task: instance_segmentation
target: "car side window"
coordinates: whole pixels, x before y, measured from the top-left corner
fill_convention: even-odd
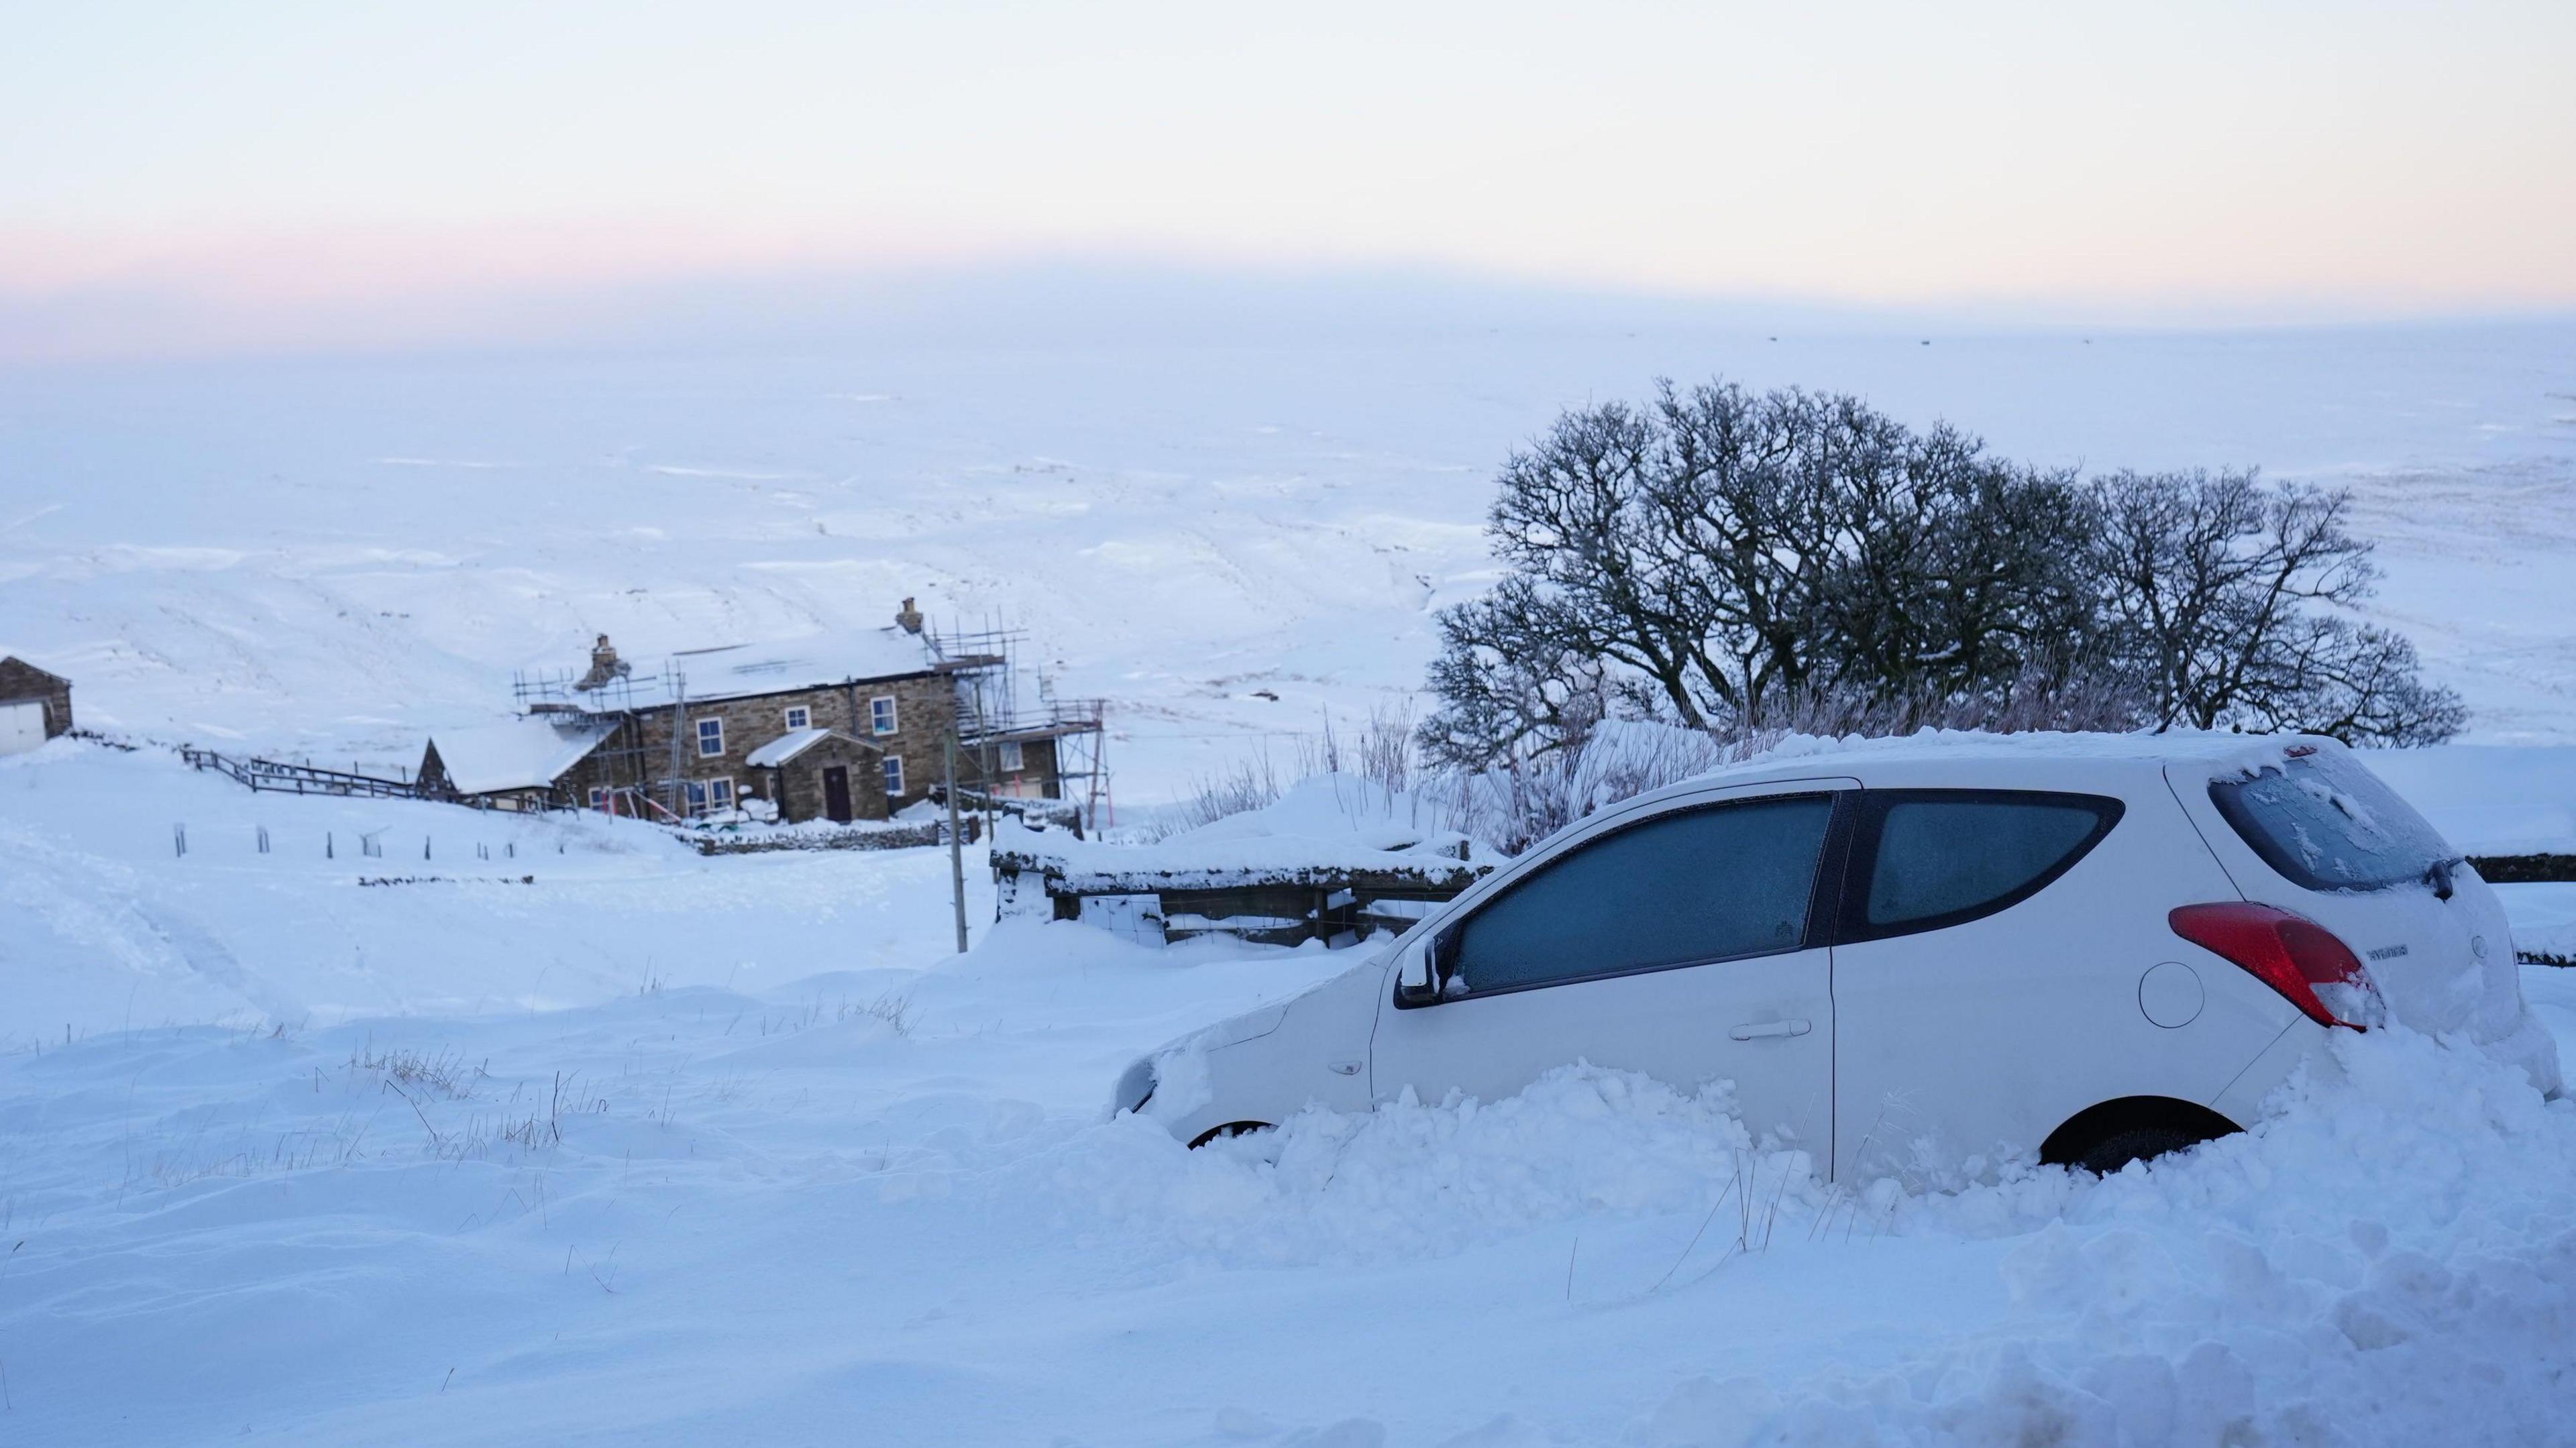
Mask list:
[[[2042,889],[2088,852],[2120,818],[2121,802],[2104,797],[2032,792],[1972,791],[1866,791],[1859,817],[1855,862],[1863,862],[1847,907],[1843,939],[1868,939],[1947,927],[2006,909]]]
[[[1477,910],[1441,943],[1445,965],[1472,995],[1793,950],[1803,944],[1815,877],[1832,813],[1831,796],[1811,795],[1723,804],[1662,815],[1606,835],[1550,862]]]

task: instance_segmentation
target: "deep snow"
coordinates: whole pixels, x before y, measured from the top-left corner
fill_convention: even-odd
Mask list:
[[[2576,1119],[2476,1053],[2393,1032],[2345,1041],[2351,1084],[2295,1094],[2255,1133],[2101,1183],[2046,1171],[1820,1188],[1746,1143],[1723,1099],[1574,1067],[1503,1103],[1419,1103],[1187,1155],[1149,1124],[1105,1116],[1112,1081],[1139,1051],[1322,980],[1350,956],[1196,943],[1157,952],[1079,925],[997,924],[981,858],[967,860],[976,949],[950,953],[946,856],[932,849],[704,858],[631,821],[514,819],[423,804],[257,797],[162,752],[57,742],[0,770],[0,1442],[1454,1444],[2566,1442],[2576,1399]],[[89,725],[377,768],[416,764],[423,732],[504,714],[512,669],[575,665],[598,630],[629,654],[875,629],[907,593],[956,623],[1007,615],[1066,694],[1110,696],[1120,801],[1143,802],[1418,686],[1435,610],[1491,578],[1478,527],[1495,462],[1564,404],[1640,392],[1657,373],[1855,389],[1910,421],[1946,416],[2031,459],[2099,467],[2245,464],[2352,487],[2391,577],[2378,603],[2477,711],[2471,746],[2388,761],[2388,776],[2469,849],[2576,848],[2564,761],[2513,747],[2576,740],[2576,657],[2559,596],[2576,529],[2576,338],[2565,325],[2215,335],[1898,335],[1651,321],[1474,327],[1306,318],[1258,339],[1217,318],[1185,337],[885,339],[814,355],[469,356],[44,369],[0,376],[0,646],[72,675]],[[1211,831],[1257,851],[1318,834],[1396,844],[1309,790],[1276,815]],[[2576,949],[2576,886],[2505,887],[2520,942]],[[2576,1040],[2576,972],[2524,970],[2533,1010],[2565,1047]]]
[[[1340,970],[1350,955],[1196,945],[1155,952],[1076,924],[979,924],[973,954],[946,954],[945,857],[933,850],[704,860],[631,823],[513,821],[448,809],[258,797],[155,755],[62,743],[0,765],[9,834],[8,979],[90,971],[133,992],[192,981],[149,1018],[97,989],[53,998],[68,1027],[19,1034],[0,1057],[0,1356],[12,1442],[903,1442],[1137,1444],[2382,1443],[2555,1441],[2576,1389],[2576,1113],[2471,1051],[2392,1032],[2346,1042],[2350,1086],[2296,1095],[2253,1135],[2100,1183],[2027,1167],[1978,1181],[1815,1185],[1750,1145],[1723,1100],[1577,1066],[1506,1102],[1413,1104],[1367,1117],[1305,1116],[1277,1135],[1185,1154],[1151,1123],[1105,1117],[1110,1082],[1137,1051]],[[439,831],[468,862],[291,858],[285,846],[339,823]],[[2530,969],[2527,989],[2563,1047],[2576,1044],[2576,976]],[[428,870],[441,882],[359,887],[359,874]],[[165,853],[172,807],[190,815],[190,854]],[[336,959],[352,939],[370,944],[363,975]]]

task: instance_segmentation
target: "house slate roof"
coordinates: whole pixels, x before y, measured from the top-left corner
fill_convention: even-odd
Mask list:
[[[746,759],[746,764],[753,768],[775,768],[783,765],[828,739],[838,739],[877,754],[885,752],[878,746],[845,733],[827,728],[810,728],[790,732],[755,749]]]
[[[685,651],[670,656],[688,702],[711,702],[848,684],[862,684],[943,672],[981,660],[943,660],[922,636],[891,628],[814,637],[783,643],[742,644]],[[639,673],[629,684],[590,696],[605,708],[657,708],[675,702],[667,677]]]
[[[543,717],[523,717],[506,723],[436,731],[430,738],[452,786],[461,794],[473,795],[550,786],[613,733],[617,726],[608,720],[560,726]]]
[[[51,672],[14,655],[0,656],[0,667],[15,665],[57,684],[67,685],[71,682],[65,677]]]

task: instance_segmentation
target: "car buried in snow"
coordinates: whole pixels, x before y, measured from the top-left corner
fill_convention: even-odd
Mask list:
[[[1307,1107],[1353,1112],[1402,1098],[1499,1100],[1575,1062],[1649,1075],[1686,1092],[1723,1079],[1754,1137],[1809,1152],[1817,1172],[1844,1180],[2014,1156],[2105,1171],[2237,1130],[2303,1065],[2333,1073],[2332,1035],[2393,1022],[2461,1038],[2522,1067],[2544,1093],[2560,1088],[2555,1043],[2525,1007],[2506,918],[2495,894],[2429,824],[2335,740],[2312,736],[2180,735],[1953,737],[1878,742],[1740,766],[1621,803],[1563,830],[1452,901],[1365,963],[1294,998],[1227,1020],[1136,1061],[1118,1081],[1115,1109],[1143,1113],[1190,1145],[1275,1125]]]

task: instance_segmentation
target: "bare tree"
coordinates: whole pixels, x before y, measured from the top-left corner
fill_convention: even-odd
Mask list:
[[[1428,686],[1441,705],[1420,726],[1419,743],[1426,761],[1437,766],[1483,769],[1502,761],[1547,753],[1579,741],[1609,710],[1611,683],[1600,655],[1589,651],[1589,634],[1565,617],[1569,604],[1543,595],[1532,580],[1513,576],[1488,595],[1441,611],[1437,621],[1444,647],[1430,667]]]
[[[2455,693],[2423,682],[2411,643],[2385,630],[2356,622],[2348,612],[2370,595],[2378,575],[2367,544],[2345,532],[2348,493],[2289,484],[2265,489],[2252,471],[2143,474],[2123,471],[2093,485],[2101,522],[2092,551],[2102,590],[2102,607],[2120,666],[2145,683],[2154,725],[2253,730],[2304,729],[2362,742],[2431,743],[2455,734],[2466,717]]]
[[[1988,456],[1979,441],[1939,425],[1926,434],[1907,437],[1882,467],[1849,470],[1837,494],[1834,559],[1823,597],[1820,649],[1831,665],[1820,672],[1844,690],[1894,701],[1950,699],[2000,705],[2017,690],[2059,688],[2094,665],[2102,652],[2081,545],[2093,527],[2092,507],[2070,473],[2033,470]]]
[[[1656,416],[1615,402],[1562,415],[1550,432],[1506,461],[1487,529],[1497,555],[1514,568],[1519,589],[1508,593],[1489,621],[1517,634],[1523,645],[1543,637],[1568,650],[1644,678],[1684,725],[1703,728],[1712,710],[1729,699],[1726,680],[1702,659],[1704,643],[1720,620],[1686,550],[1676,548],[1652,496],[1662,473],[1663,430]]]
[[[1852,397],[1711,383],[1684,391],[1665,381],[1644,410],[1616,402],[1570,412],[1504,466],[1488,531],[1511,576],[1489,597],[1445,611],[1432,685],[1443,706],[1425,723],[1421,741],[1432,760],[1474,766],[1578,743],[1591,722],[1606,717],[1655,718],[1702,730],[1757,726],[1776,701],[1824,686],[1894,700],[1936,694],[1998,700],[2042,673],[2061,680],[2090,660],[2092,615],[2075,542],[2090,523],[2090,504],[2068,475],[2028,470],[1987,456],[1980,441],[1943,427],[1919,436]]]
[[[1663,382],[1643,409],[1615,402],[1569,412],[1503,467],[1488,532],[1509,575],[1489,596],[1444,610],[1430,684],[1440,702],[1417,736],[1429,763],[1481,771],[1578,749],[1604,719],[1659,721],[1733,740],[1831,715],[1866,726],[2316,729],[2358,742],[2417,743],[2450,737],[2465,718],[2455,694],[2423,682],[2412,645],[2351,615],[2377,578],[2366,545],[2344,530],[2345,494],[2292,486],[2265,489],[2251,473],[2119,473],[2091,483],[1991,456],[1980,440],[1941,424],[1916,433],[1850,396]]]

